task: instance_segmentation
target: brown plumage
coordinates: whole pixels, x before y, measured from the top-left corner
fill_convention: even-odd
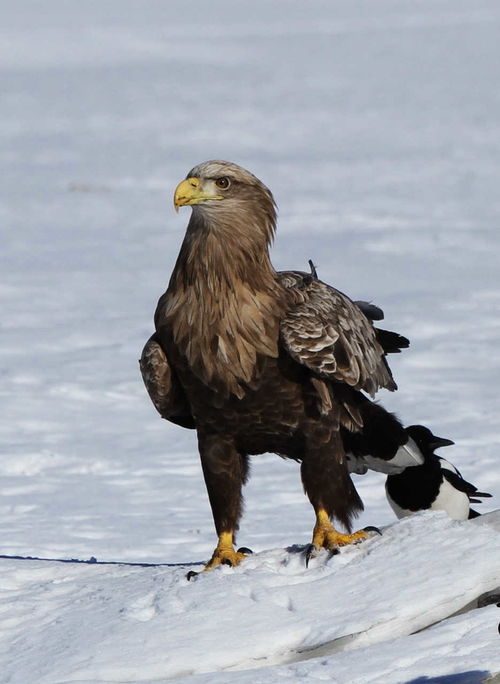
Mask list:
[[[160,416],[187,428],[196,428],[203,470],[219,542],[207,569],[224,561],[235,565],[242,556],[232,548],[241,512],[241,488],[248,475],[248,455],[271,451],[300,461],[303,485],[317,515],[313,544],[330,548],[365,537],[364,532],[346,536],[336,532],[328,520],[334,515],[350,530],[351,519],[363,506],[347,471],[340,430],[362,431],[364,410],[371,404],[362,391],[373,396],[379,388],[396,389],[386,360],[384,347],[367,315],[345,295],[310,275],[298,272],[275,272],[267,252],[275,232],[276,214],[272,193],[254,176],[234,163],[211,161],[196,166],[176,189],[175,206],[192,206],[192,214],[167,291],[160,299],[155,314],[156,331],[146,344],[140,362],[145,385]]]

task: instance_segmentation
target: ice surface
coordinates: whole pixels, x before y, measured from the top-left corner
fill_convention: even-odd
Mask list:
[[[495,0],[379,0],[337,0],[186,3],[122,0],[52,3],[25,0],[2,4],[0,71],[2,79],[0,226],[0,376],[0,518],[3,555],[167,563],[203,561],[212,552],[214,535],[193,434],[159,420],[142,386],[136,359],[151,330],[154,306],[170,275],[188,215],[171,211],[172,189],[193,165],[208,158],[226,158],[248,167],[272,188],[281,210],[273,260],[278,268],[306,268],[311,257],[321,277],[357,299],[372,300],[386,312],[385,325],[411,338],[411,348],[390,361],[400,390],[379,399],[408,423],[423,423],[457,444],[446,454],[467,479],[494,496],[479,508],[491,512],[499,502],[500,282],[499,278],[500,8]],[[239,542],[259,552],[236,571],[224,569],[188,585],[182,568],[67,564],[1,559],[1,681],[20,683],[189,681],[277,681],[400,682],[451,675],[462,684],[499,671],[498,609],[489,606],[447,619],[475,595],[492,588],[499,566],[497,535],[485,524],[454,523],[438,515],[397,522],[385,500],[383,476],[373,473],[354,478],[366,507],[359,524],[390,525],[385,536],[304,571],[300,556],[283,550],[310,540],[314,515],[301,490],[298,465],[267,455],[254,459]],[[410,635],[412,631],[444,619],[432,629]]]

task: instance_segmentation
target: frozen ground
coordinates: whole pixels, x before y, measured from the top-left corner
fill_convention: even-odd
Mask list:
[[[412,348],[391,362],[401,391],[379,397],[407,423],[422,422],[457,443],[445,453],[473,483],[494,495],[481,511],[497,509],[500,498],[499,438],[500,330],[499,226],[500,96],[500,8],[496,0],[336,1],[173,2],[120,0],[3,3],[0,33],[1,116],[0,385],[0,522],[2,555],[156,563],[198,562],[209,556],[215,540],[193,434],[158,419],[138,376],[137,357],[152,328],[152,315],[176,256],[189,212],[172,213],[172,188],[196,162],[219,156],[249,167],[272,188],[281,210],[273,261],[280,268],[302,267],[312,257],[322,278],[357,298],[372,299],[386,310],[386,325],[411,337]],[[181,681],[275,682],[307,679],[342,682],[478,682],[500,671],[499,609],[491,606],[448,617],[500,584],[498,517],[493,513],[478,523],[454,523],[437,514],[397,523],[384,498],[383,478],[374,473],[355,479],[366,506],[360,524],[390,525],[384,537],[305,570],[298,554],[283,549],[309,541],[314,516],[301,491],[298,466],[271,455],[255,458],[239,542],[260,552],[235,571],[224,569],[188,585],[184,568],[0,560],[0,681],[21,684]]]

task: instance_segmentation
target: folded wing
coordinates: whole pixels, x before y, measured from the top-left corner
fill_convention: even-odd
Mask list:
[[[157,334],[155,333],[149,339],[144,346],[139,363],[143,380],[149,395],[155,407],[162,417],[185,428],[195,429],[195,422],[185,395],[169,363],[166,355],[160,344]]]
[[[385,359],[384,349],[378,340],[376,331],[371,322],[355,302],[339,291],[311,276],[293,272],[279,273],[281,282],[289,290],[291,303],[281,321],[280,334],[282,343],[292,358],[324,379],[330,379],[367,392],[372,396],[382,387],[392,391],[397,388]]]

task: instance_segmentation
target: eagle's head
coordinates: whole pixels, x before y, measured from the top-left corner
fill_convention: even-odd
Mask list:
[[[274,233],[276,218],[276,206],[271,192],[256,176],[234,163],[218,160],[213,160],[198,164],[187,175],[186,179],[180,182],[174,193],[174,206],[176,211],[182,206],[191,206],[193,210],[193,219],[199,218],[203,223],[215,226],[230,226],[248,231],[252,225],[265,235],[266,241],[270,241]]]

